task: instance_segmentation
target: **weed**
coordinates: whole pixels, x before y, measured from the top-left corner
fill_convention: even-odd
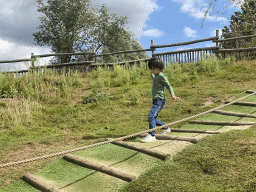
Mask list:
[[[103,91],[101,91],[101,94],[98,89],[94,89],[90,95],[86,95],[84,96],[83,101],[84,104],[101,102],[111,99],[115,98],[114,97],[110,95],[103,93]]]

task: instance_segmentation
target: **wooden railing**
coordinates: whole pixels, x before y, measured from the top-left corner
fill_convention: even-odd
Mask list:
[[[97,54],[93,51],[94,52],[65,53],[47,54],[41,55],[37,55],[31,54],[31,58],[27,59],[12,60],[4,61],[0,61],[0,63],[7,63],[22,62],[31,61],[32,65],[30,69],[41,69],[45,67],[48,69],[59,71],[63,71],[63,68],[66,72],[71,71],[76,71],[76,70],[81,72],[86,71],[90,71],[95,69],[99,66],[107,66],[111,68],[115,65],[123,65],[128,64],[129,66],[137,63],[138,65],[142,62],[146,62],[146,65],[150,59],[150,58],[112,63],[97,63],[97,57],[107,56],[111,55],[132,53],[137,52],[152,51],[152,57],[156,56],[161,58],[166,64],[171,63],[190,63],[199,61],[203,58],[207,58],[212,55],[220,56],[220,53],[223,59],[227,56],[235,56],[237,60],[240,59],[245,59],[244,55],[248,55],[247,59],[255,59],[255,55],[256,47],[245,48],[225,49],[220,49],[219,42],[236,40],[239,39],[251,38],[256,37],[256,35],[251,35],[247,36],[224,39],[219,39],[219,32],[220,31],[216,30],[216,36],[204,39],[195,40],[181,43],[170,44],[164,45],[154,45],[154,41],[152,39],[150,49],[146,49],[125,51],[115,52],[111,53]],[[89,61],[85,61],[70,63],[63,63],[54,65],[40,66],[35,66],[36,57],[37,58],[56,56],[65,56],[68,55],[72,56],[77,55],[89,55]],[[209,47],[197,48],[158,53],[154,53],[157,48],[173,47],[193,44],[202,42],[211,41],[217,44],[215,47]],[[23,70],[19,71],[3,72],[5,73],[10,73],[23,74],[28,72],[28,70]],[[246,52],[248,54],[240,54]]]
[[[224,49],[220,49],[213,52],[219,57],[226,58],[227,56],[232,57],[232,56],[236,58],[236,60],[240,60],[244,59],[251,60],[256,59],[256,53],[255,55],[256,47],[250,47],[248,48],[242,48]],[[230,41],[232,41],[240,39],[246,39],[256,37],[256,34],[253,35],[245,36],[231,38],[223,39],[218,39],[213,41],[214,43],[215,41],[218,46],[219,42]]]

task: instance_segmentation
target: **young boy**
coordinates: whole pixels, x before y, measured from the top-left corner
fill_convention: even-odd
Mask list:
[[[162,72],[164,68],[164,65],[162,61],[157,57],[152,57],[148,64],[149,70],[150,68],[151,77],[153,80],[152,92],[153,98],[153,105],[148,115],[149,127],[149,129],[152,129],[156,127],[156,125],[161,126],[165,125],[165,124],[157,119],[158,113],[162,110],[166,103],[166,99],[164,91],[165,86],[166,87],[170,93],[173,101],[179,100],[179,97],[176,97],[172,88],[168,80]],[[156,141],[155,135],[155,131],[151,131],[153,132],[149,132],[149,134],[140,142],[149,142]],[[171,130],[167,127],[166,127],[162,129],[161,134],[166,134],[171,132]]]

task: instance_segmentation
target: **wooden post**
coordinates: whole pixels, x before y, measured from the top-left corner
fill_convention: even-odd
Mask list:
[[[33,55],[34,57],[34,53],[31,53],[31,59],[32,63],[32,67],[33,69],[35,65],[34,64],[35,57],[34,59]]]
[[[96,58],[97,57],[92,57],[92,55],[90,55],[89,60],[90,61],[93,63],[95,62],[96,64]],[[93,50],[94,54],[93,56],[95,55],[95,48],[93,46]],[[91,67],[91,71],[92,70],[96,68],[98,67],[96,66],[92,69]],[[90,65],[91,65],[91,64],[90,63]],[[88,68],[88,67],[87,66],[87,68]]]
[[[219,41],[219,30],[216,30],[216,37],[218,37],[217,41],[218,39]],[[219,45],[219,42],[216,42],[216,47],[220,46]]]
[[[152,48],[152,57],[155,52],[155,48]],[[151,40],[151,44],[153,47],[154,43],[154,40]]]
[[[93,47],[93,51],[95,56],[95,58],[94,62],[96,63],[97,61],[96,52],[95,51],[95,47]]]
[[[34,55],[34,53],[31,53],[31,58],[32,64],[31,69],[32,67],[32,73],[34,71],[35,63],[35,57],[33,57]]]

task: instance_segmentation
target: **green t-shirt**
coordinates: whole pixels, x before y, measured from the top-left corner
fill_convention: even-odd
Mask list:
[[[168,80],[164,74],[160,72],[161,73],[155,74],[157,75],[151,74],[152,81],[153,79],[152,93],[153,99],[166,99],[164,89],[166,87],[172,96],[173,94],[174,96],[174,92],[173,89]]]

